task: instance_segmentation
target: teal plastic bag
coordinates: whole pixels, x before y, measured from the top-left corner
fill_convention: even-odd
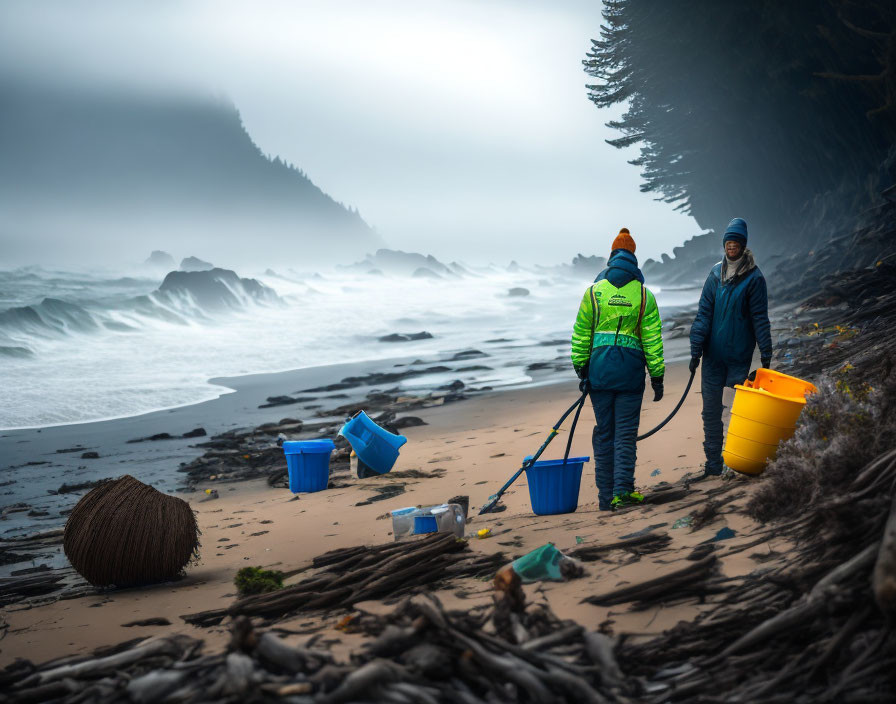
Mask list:
[[[561,563],[567,559],[551,542],[519,558],[512,563],[512,568],[520,577],[523,583],[529,583],[546,580],[553,581],[565,581],[561,569]]]

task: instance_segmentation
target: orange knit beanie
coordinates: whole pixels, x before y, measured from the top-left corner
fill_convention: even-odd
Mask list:
[[[610,250],[623,249],[635,254],[636,246],[635,242],[631,236],[628,229],[623,227],[620,231],[618,235],[614,240]]]

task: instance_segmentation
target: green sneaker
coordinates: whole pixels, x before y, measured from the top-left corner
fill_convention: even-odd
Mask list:
[[[611,502],[611,506],[613,510],[630,506],[638,505],[642,503],[644,499],[644,495],[636,491],[632,491],[625,493],[616,495]]]

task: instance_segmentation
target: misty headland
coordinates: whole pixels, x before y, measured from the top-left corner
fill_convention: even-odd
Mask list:
[[[0,208],[8,241],[4,243],[6,266],[13,262],[75,268],[111,266],[121,269],[141,261],[134,244],[141,242],[160,250],[182,247],[233,263],[289,261],[315,263],[340,261],[340,257],[362,254],[380,247],[382,239],[353,208],[342,205],[320,190],[299,168],[263,154],[246,131],[236,107],[221,98],[115,90],[108,87],[71,87],[52,82],[28,83],[0,75],[0,87],[6,104],[0,119]]]

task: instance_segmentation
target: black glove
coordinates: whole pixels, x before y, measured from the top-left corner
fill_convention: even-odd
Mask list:
[[[578,366],[575,367],[575,371],[580,381],[579,386],[579,390],[583,393],[590,390],[589,377],[589,364]]]
[[[766,369],[770,369],[771,361],[771,357],[764,357],[762,358],[761,359],[761,367]]]
[[[663,375],[658,377],[651,377],[651,386],[654,392],[654,397],[653,401],[656,402],[660,401],[663,397],[664,391]]]
[[[693,356],[690,361],[689,366],[689,373],[694,374],[699,366],[700,362],[700,357],[696,356]]]
[[[756,372],[758,371],[754,370],[749,373],[747,380],[751,382],[755,382]]]

